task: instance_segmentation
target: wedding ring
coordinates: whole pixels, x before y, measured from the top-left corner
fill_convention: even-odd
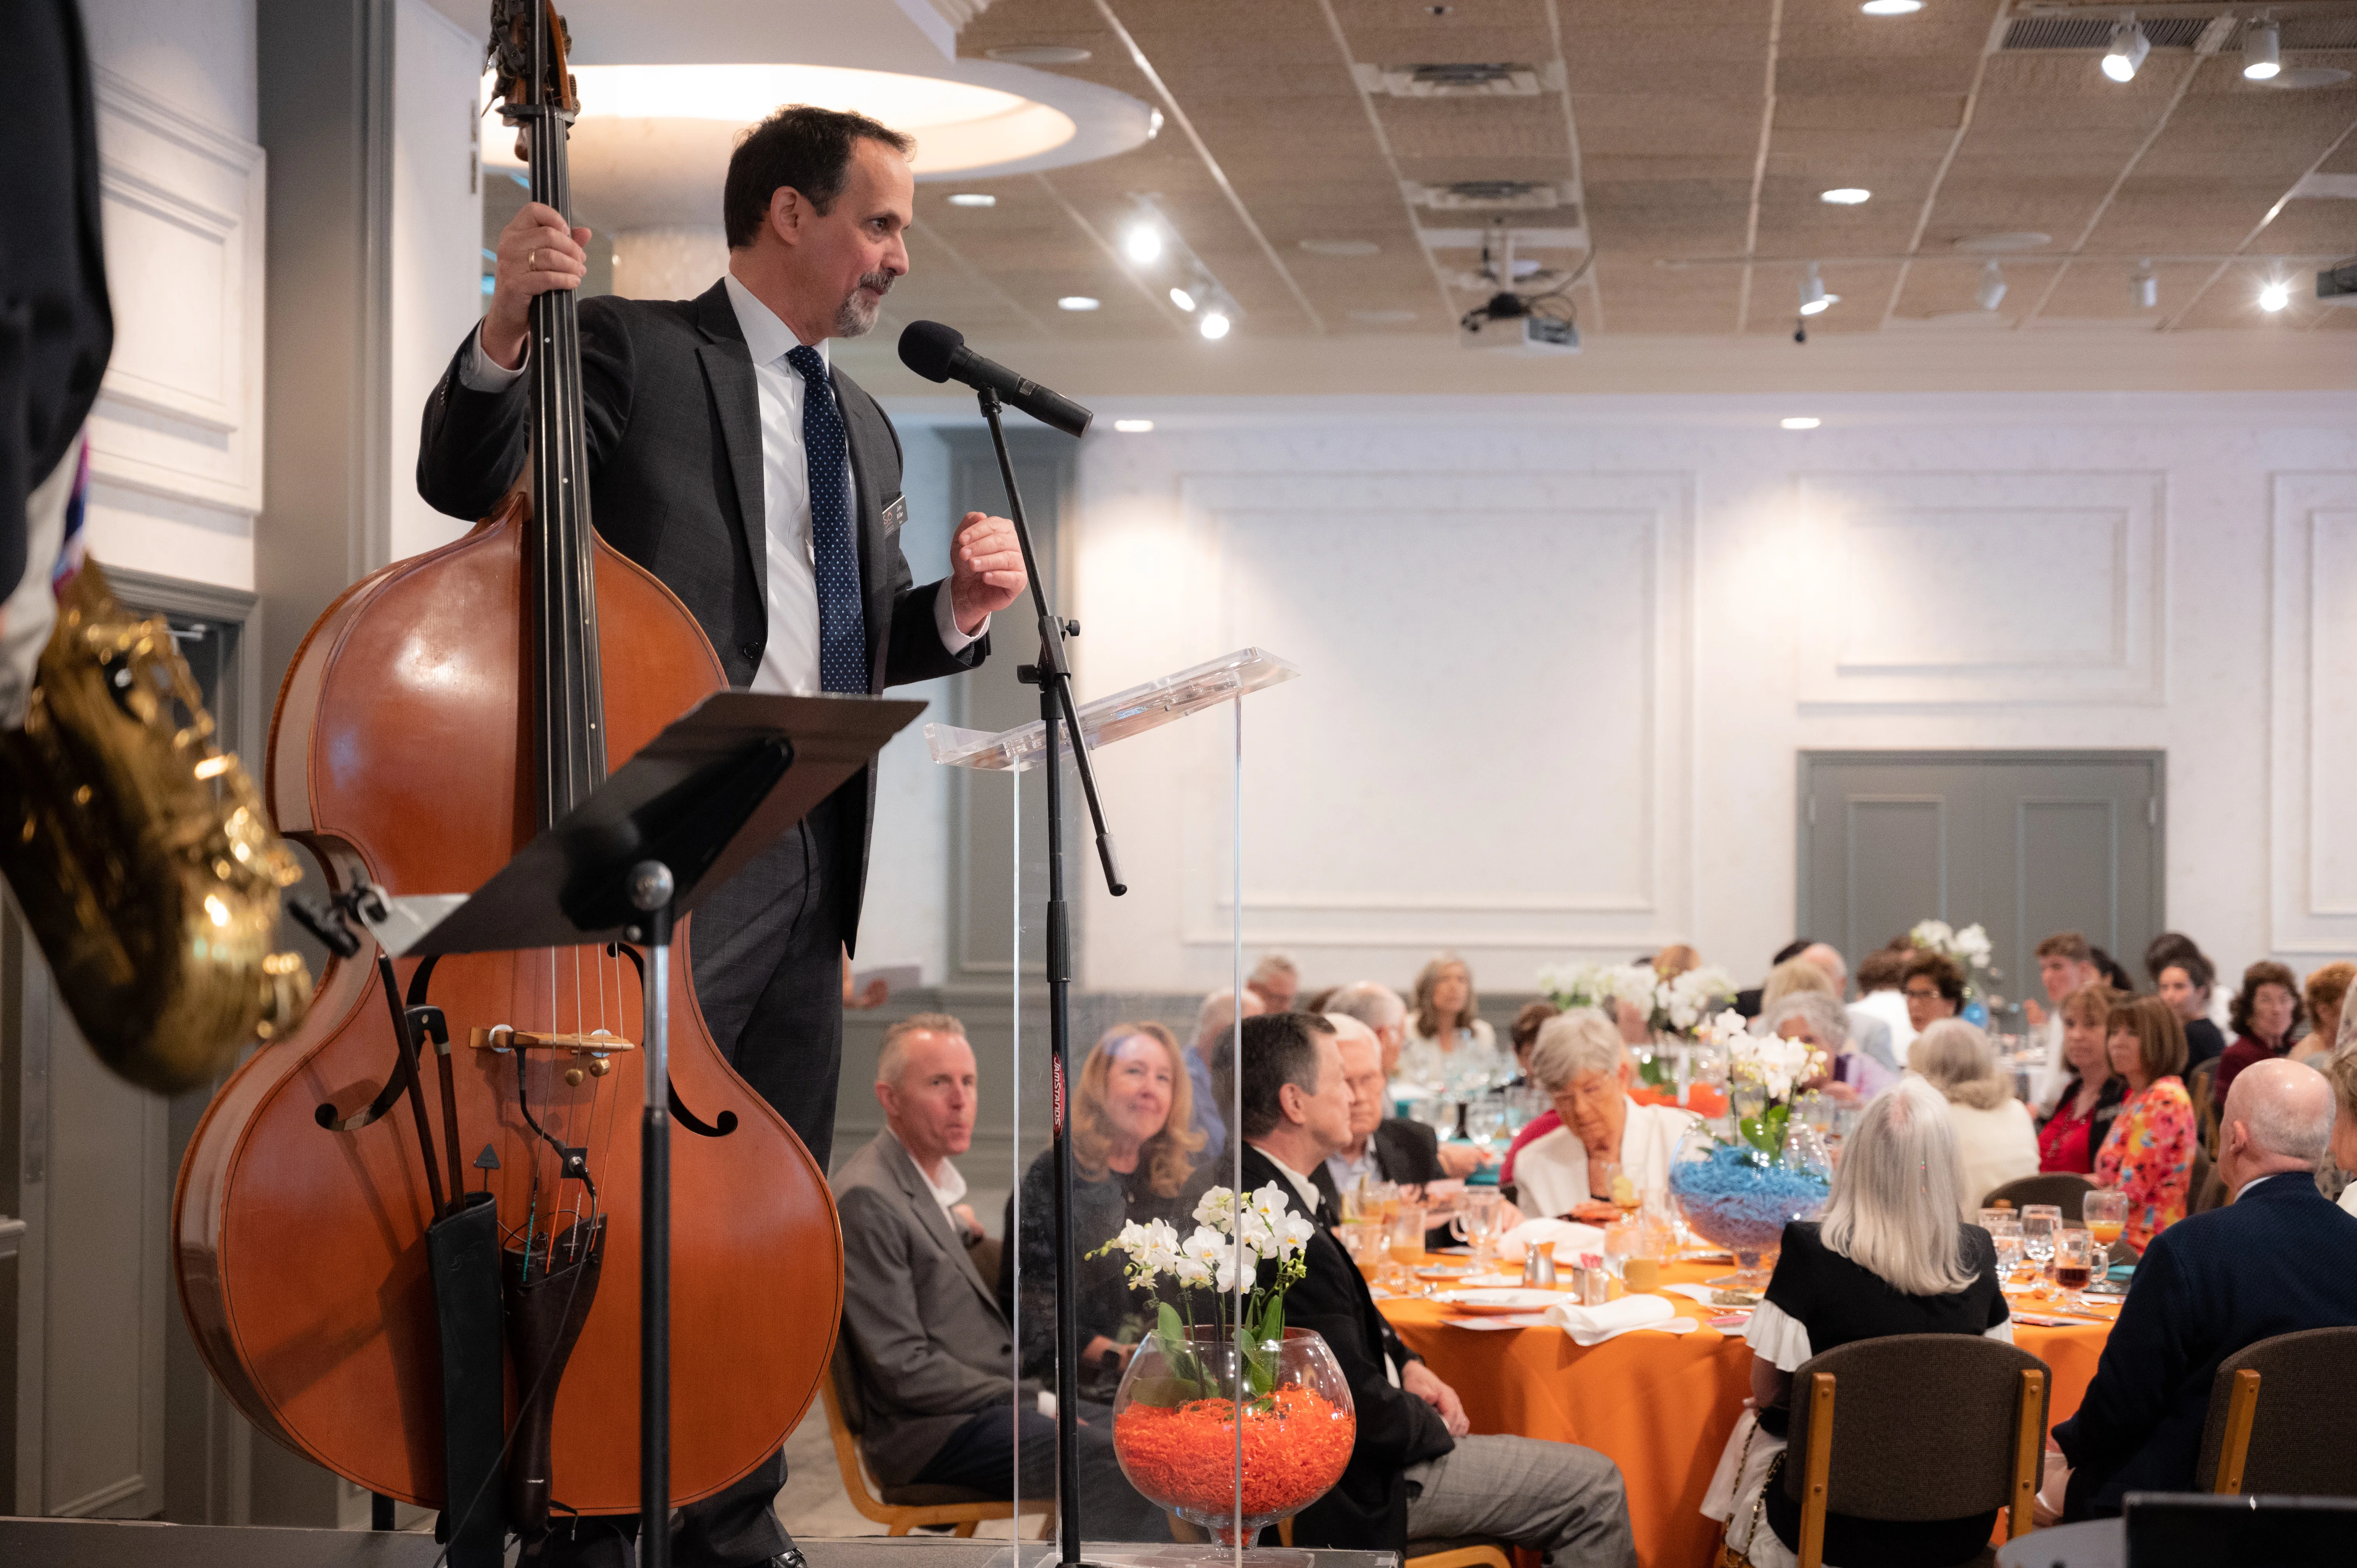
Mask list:
[[[528,253],[527,262],[527,270],[536,270],[537,249],[534,249]]]

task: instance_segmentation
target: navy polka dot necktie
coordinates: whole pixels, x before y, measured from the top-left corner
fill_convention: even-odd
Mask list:
[[[813,348],[797,345],[785,357],[806,382],[802,413],[814,554],[815,584],[820,614],[820,671],[822,691],[866,694],[868,688],[861,585],[849,512],[846,439],[824,361]]]

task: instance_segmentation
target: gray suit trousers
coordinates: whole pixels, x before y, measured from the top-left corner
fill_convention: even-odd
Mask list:
[[[1615,1465],[1600,1454],[1574,1444],[1505,1435],[1474,1435],[1459,1438],[1449,1453],[1408,1467],[1407,1531],[1411,1541],[1470,1536],[1490,1538],[1541,1552],[1545,1568],[1638,1568],[1622,1479]]]

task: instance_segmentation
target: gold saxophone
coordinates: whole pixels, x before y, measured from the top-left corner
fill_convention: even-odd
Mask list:
[[[95,562],[86,562],[60,596],[57,625],[40,657],[28,714],[22,730],[0,735],[0,864],[77,1024],[101,1059],[128,1081],[164,1094],[193,1089],[219,1076],[248,1043],[275,1037],[297,1025],[310,1003],[312,978],[298,953],[273,951],[282,891],[303,875],[237,758],[214,745],[214,725],[164,618],[136,619],[115,600]]]

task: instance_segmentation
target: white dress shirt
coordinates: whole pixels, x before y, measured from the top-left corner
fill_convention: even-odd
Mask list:
[[[762,442],[766,631],[761,660],[750,685],[753,692],[805,694],[820,692],[820,634],[807,454],[803,440],[802,402],[808,384],[785,357],[801,341],[774,313],[732,274],[722,279],[754,367]],[[527,359],[511,371],[498,366],[482,348],[479,330],[460,379],[471,391],[501,392],[522,373]],[[934,619],[944,650],[959,653],[983,635],[964,633],[956,624],[951,594],[945,588],[935,596]],[[852,466],[845,463],[845,504],[856,530],[857,500]],[[816,350],[826,360],[828,345],[822,339]]]
[[[954,1164],[945,1157],[940,1161],[940,1175],[929,1171],[910,1152],[910,1162],[940,1207],[953,1234],[963,1241],[968,1239],[964,1223],[953,1211],[954,1206],[964,1199],[968,1191],[966,1180]]]

